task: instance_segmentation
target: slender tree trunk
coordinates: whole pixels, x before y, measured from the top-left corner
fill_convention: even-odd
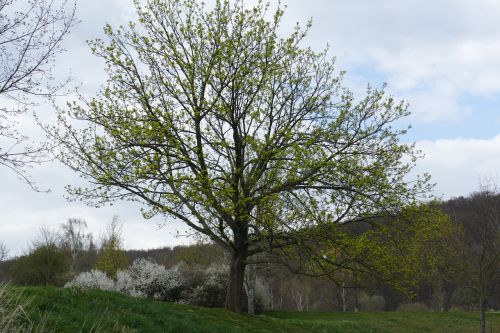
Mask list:
[[[342,311],[345,312],[347,311],[346,293],[346,289],[342,286],[340,291],[342,304]]]
[[[272,285],[269,286],[270,302],[270,306],[271,310],[274,310],[274,296],[275,298],[273,287]]]
[[[486,333],[486,319],[485,315],[487,303],[486,305],[486,299],[481,299],[480,302],[480,333]]]
[[[231,259],[229,284],[228,289],[226,296],[225,308],[235,313],[242,314],[242,307],[244,299],[244,276],[246,264],[247,254],[246,248],[237,248],[234,252]]]
[[[256,287],[256,269],[255,264],[251,264],[248,268],[247,273],[245,286],[246,286],[247,297],[248,303],[248,314],[251,315],[255,315],[255,309]]]
[[[279,306],[279,310],[282,310],[283,308],[283,281],[284,280],[280,279],[280,293]]]
[[[307,279],[305,293],[306,310],[308,313],[309,309],[310,300],[311,284],[311,279],[309,276]]]

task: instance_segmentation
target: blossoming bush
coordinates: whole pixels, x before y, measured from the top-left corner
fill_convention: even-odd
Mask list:
[[[64,288],[70,288],[93,289],[110,290],[114,290],[114,281],[107,277],[105,273],[98,270],[92,270],[89,272],[84,272],[79,274],[72,280],[65,284]]]
[[[153,262],[148,259],[140,258],[135,261],[127,270],[118,272],[115,289],[123,293],[133,296],[144,296],[162,300],[177,301],[185,281],[183,275],[178,266],[167,269],[163,266]]]
[[[114,290],[135,297],[147,297],[169,301],[178,301],[185,284],[185,279],[178,265],[168,269],[148,259],[140,258],[135,261],[127,270],[118,271],[116,275],[116,281],[111,280],[106,274],[98,270],[81,273],[64,286],[67,288]]]
[[[134,297],[144,297],[208,307],[220,307],[224,306],[229,276],[229,267],[225,264],[213,264],[207,268],[197,267],[198,268],[189,267],[178,264],[168,269],[150,259],[141,258],[136,260],[126,269],[117,272],[115,281],[107,277],[105,273],[98,270],[81,273],[65,285],[66,288],[87,289],[97,289],[115,291]],[[255,305],[257,310],[262,307],[262,296],[260,292],[264,287],[259,284],[259,279],[257,279]]]
[[[127,272],[129,271],[118,271],[116,276],[115,287],[115,291],[126,294],[130,296],[137,297],[145,297],[146,295],[142,292],[138,290],[136,290],[134,282],[132,276]]]
[[[194,287],[189,296],[182,302],[194,305],[210,307],[223,307],[228,284],[229,274],[229,266],[222,264],[212,264],[203,272],[204,278],[202,283]]]

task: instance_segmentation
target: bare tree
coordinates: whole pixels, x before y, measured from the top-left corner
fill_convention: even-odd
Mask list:
[[[0,165],[12,170],[21,179],[34,188],[33,184],[26,173],[26,168],[41,162],[46,158],[47,144],[41,144],[35,145],[27,143],[28,138],[16,129],[16,116],[27,111],[29,107],[34,105],[38,97],[54,97],[66,84],[68,79],[61,81],[55,79],[53,72],[56,56],[64,51],[60,43],[76,22],[75,17],[75,6],[67,0],[0,0],[0,96],[2,103],[0,107]]]
[[[79,257],[82,255],[83,251],[87,250],[92,242],[92,235],[85,232],[87,228],[87,224],[84,220],[76,218],[70,218],[66,223],[61,225],[62,232],[61,237],[61,245],[63,249],[69,253],[70,259],[70,271],[74,272],[79,264]]]
[[[36,237],[32,242],[31,246],[33,250],[34,249],[45,246],[50,247],[57,247],[60,236],[57,231],[46,226],[41,226],[39,229],[39,233]]]
[[[481,184],[479,192],[472,193],[468,199],[462,199],[460,204],[467,207],[466,213],[454,216],[454,219],[462,225],[464,229],[465,245],[462,257],[465,264],[463,273],[464,285],[473,291],[479,304],[480,314],[480,333],[486,332],[486,317],[485,315],[489,298],[500,291],[498,287],[500,282],[500,195],[496,186],[493,181],[489,181],[485,184]]]
[[[1,242],[0,243],[0,262],[4,261],[8,256],[9,251],[5,243]]]
[[[256,270],[256,264],[249,264],[247,269],[245,278],[244,283],[245,290],[247,295],[248,313],[250,315],[255,315],[256,288],[257,277]]]

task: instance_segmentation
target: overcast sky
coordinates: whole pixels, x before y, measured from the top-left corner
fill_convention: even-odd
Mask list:
[[[414,126],[405,140],[416,142],[427,156],[418,162],[415,173],[429,172],[436,183],[435,194],[445,199],[455,196],[466,195],[477,189],[480,177],[497,178],[500,165],[500,45],[500,2],[493,0],[406,0],[289,0],[285,2],[288,6],[282,27],[287,32],[297,22],[304,22],[312,17],[313,25],[305,43],[319,50],[330,44],[331,55],[336,55],[338,69],[347,71],[345,83],[360,97],[368,82],[376,87],[387,81],[390,94],[409,101],[412,115],[406,120]],[[36,235],[41,225],[54,228],[71,217],[80,217],[87,221],[92,232],[97,236],[114,214],[119,215],[124,225],[125,248],[152,248],[190,242],[188,238],[175,236],[187,232],[181,225],[159,219],[145,221],[140,214],[140,206],[127,203],[118,203],[113,206],[97,209],[64,199],[64,185],[80,182],[79,178],[66,168],[54,162],[31,170],[33,178],[42,189],[51,189],[51,193],[36,193],[22,183],[8,170],[0,168],[0,238],[11,250],[12,255],[21,253]],[[124,25],[135,17],[131,0],[77,0],[77,14],[81,22],[65,41],[67,52],[57,59],[57,73],[71,73],[75,83],[81,84],[81,93],[92,96],[106,80],[102,62],[91,55],[86,40],[102,37],[102,28],[107,22],[113,26]],[[43,136],[29,117],[23,117],[18,129],[36,138]],[[54,112],[47,105],[38,110],[44,119],[50,119]]]

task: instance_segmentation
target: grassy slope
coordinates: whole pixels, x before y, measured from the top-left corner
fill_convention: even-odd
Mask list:
[[[347,333],[370,332],[376,333],[383,332],[452,332],[457,333],[474,332],[478,330],[478,313],[399,313],[395,312],[375,313],[323,313],[269,312],[264,315],[253,317],[235,315],[221,309],[209,309],[128,297],[116,293],[97,291],[90,291],[83,293],[76,293],[66,289],[31,287],[22,289],[24,297],[31,298],[33,307],[40,311],[32,311],[31,315],[33,319],[43,313],[49,325],[59,332],[87,332],[91,331],[110,332],[233,332],[291,332],[343,332]],[[500,314],[488,314],[488,331],[500,332]]]

